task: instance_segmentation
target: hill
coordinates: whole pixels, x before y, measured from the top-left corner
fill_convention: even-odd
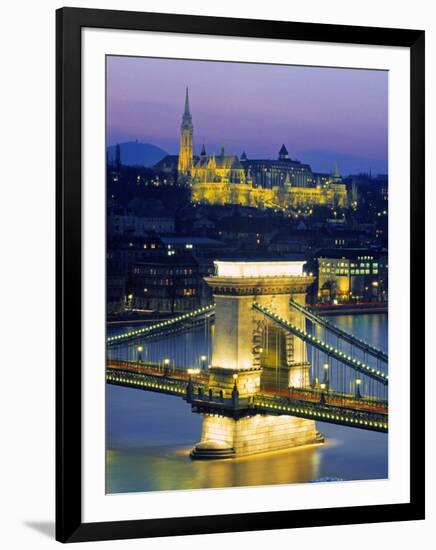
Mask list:
[[[167,152],[157,146],[147,143],[143,143],[136,141],[132,142],[119,143],[122,164],[130,166],[152,166],[168,154]],[[115,160],[115,145],[108,146],[108,152],[109,160]]]

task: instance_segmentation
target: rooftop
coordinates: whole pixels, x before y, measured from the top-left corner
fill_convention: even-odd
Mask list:
[[[222,277],[242,277],[246,278],[255,277],[281,277],[304,276],[303,268],[305,261],[277,261],[264,262],[260,261],[242,261],[236,262],[214,261],[217,276]]]

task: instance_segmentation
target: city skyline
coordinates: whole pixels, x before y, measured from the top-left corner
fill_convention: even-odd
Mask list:
[[[222,144],[229,152],[240,155],[244,149],[250,158],[276,158],[279,146],[285,142],[291,157],[311,164],[318,170],[327,170],[335,162],[339,162],[342,173],[360,172],[387,173],[387,99],[388,73],[382,71],[214,62],[109,56],[107,63],[107,130],[108,144],[137,140],[158,146],[172,154],[178,153],[180,121],[185,87],[189,88],[195,135],[194,150],[197,155],[204,142],[209,152],[218,152]]]

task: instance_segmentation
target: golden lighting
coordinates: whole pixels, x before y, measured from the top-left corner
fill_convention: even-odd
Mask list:
[[[282,277],[303,276],[303,267],[306,261],[292,261],[270,262],[237,262],[215,261],[216,275],[222,277],[241,277],[245,278],[258,277]]]
[[[193,375],[198,374],[200,373],[200,369],[188,368],[187,370],[188,374]]]

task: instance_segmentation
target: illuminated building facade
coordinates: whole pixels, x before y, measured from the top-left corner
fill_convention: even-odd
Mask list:
[[[336,300],[340,302],[359,301],[366,301],[386,302],[388,298],[388,276],[387,253],[369,249],[341,249],[322,250],[318,254],[318,299],[322,302],[328,303]]]
[[[251,174],[254,187],[260,187],[266,189],[271,189],[275,187],[282,187],[286,184],[295,187],[316,187],[316,178],[308,164],[303,164],[299,161],[290,159],[288,152],[284,144],[283,144],[279,152],[277,160],[265,159],[249,159],[244,151],[241,156],[241,160],[247,173]]]
[[[187,89],[185,100],[185,107],[182,119],[179,156],[177,162],[179,176],[181,181],[187,181],[191,184],[193,202],[212,204],[237,204],[250,207],[285,209],[316,205],[346,207],[348,204],[346,187],[343,183],[337,169],[329,178],[324,174],[314,174],[309,165],[290,159],[285,144],[281,147],[277,160],[253,160],[248,158],[245,152],[239,157],[235,155],[225,155],[223,146],[219,154],[207,155],[203,144],[200,156],[193,156],[193,127]],[[175,162],[175,157],[166,157],[161,163],[167,165]]]

